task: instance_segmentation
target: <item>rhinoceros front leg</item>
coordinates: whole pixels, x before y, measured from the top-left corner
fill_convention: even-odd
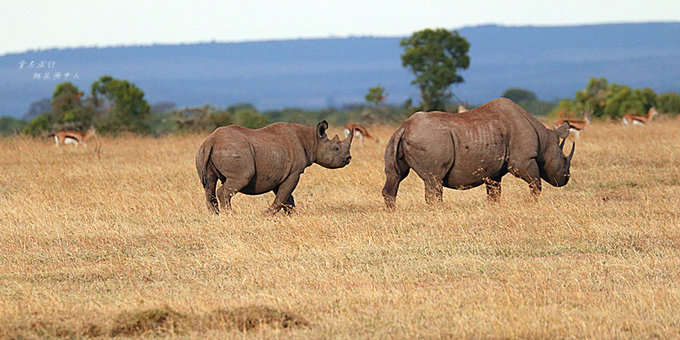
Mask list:
[[[290,214],[293,212],[293,208],[295,207],[294,199],[292,195],[291,194],[285,202],[284,201],[283,207],[284,213],[289,214]]]
[[[298,183],[300,174],[290,175],[283,183],[282,182],[279,186],[275,191],[276,195],[275,199],[271,206],[264,212],[267,214],[274,214],[287,205],[290,206],[283,210],[289,212],[294,206],[294,200],[292,196],[292,192],[293,192]]]
[[[539,168],[536,160],[532,158],[520,164],[514,166],[509,169],[511,173],[516,176],[528,183],[531,190],[532,197],[536,200],[540,194],[542,186]]]
[[[284,202],[282,207],[284,211],[284,213],[289,214],[293,212],[293,208],[295,207],[294,197],[293,199],[292,193],[285,202]],[[276,194],[278,193],[278,189],[275,189],[274,192]]]

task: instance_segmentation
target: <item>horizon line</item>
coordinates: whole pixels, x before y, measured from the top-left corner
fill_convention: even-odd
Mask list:
[[[272,38],[233,40],[221,40],[217,39],[188,41],[168,42],[130,43],[114,43],[102,45],[82,45],[54,46],[31,48],[19,51],[10,51],[0,54],[0,58],[8,56],[30,53],[40,53],[50,51],[72,50],[79,49],[133,48],[146,47],[157,47],[191,45],[216,44],[238,44],[257,43],[276,42],[314,40],[351,39],[373,38],[378,39],[382,39],[403,38],[407,35],[374,35],[370,34],[360,35],[351,34],[345,35],[332,35],[280,38]],[[641,22],[623,21],[621,22],[610,22],[596,23],[572,24],[531,25],[523,24],[519,25],[490,23],[482,23],[475,25],[463,26],[459,28],[451,28],[448,30],[455,31],[472,28],[489,27],[522,28],[555,28],[578,27],[601,26],[626,25],[665,24],[679,24],[680,21],[651,21]]]

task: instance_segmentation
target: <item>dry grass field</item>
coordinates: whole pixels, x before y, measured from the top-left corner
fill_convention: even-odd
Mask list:
[[[194,164],[194,153],[206,135],[155,138],[130,137],[90,139],[88,150],[56,147],[51,139],[0,138],[0,338],[51,338],[168,336],[186,338],[615,338],[680,338],[680,121],[662,118],[645,127],[623,128],[617,123],[593,123],[577,141],[570,184],[558,189],[546,184],[538,203],[531,201],[527,184],[511,176],[504,177],[501,203],[488,205],[484,186],[465,191],[445,190],[443,205],[426,206],[422,181],[412,172],[400,187],[395,214],[386,211],[380,194],[384,179],[382,153],[393,127],[376,128],[379,142],[355,141],[350,166],[330,171],[315,165],[307,169],[295,192],[297,211],[292,215],[262,216],[274,194],[256,196],[236,195],[233,214],[209,215]],[[92,152],[96,143],[104,145],[101,161]]]

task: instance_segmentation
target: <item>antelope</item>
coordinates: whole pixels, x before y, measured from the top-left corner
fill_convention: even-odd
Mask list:
[[[95,147],[94,154],[95,152],[95,157],[97,160],[101,160],[101,154],[103,149],[101,144],[99,142]]]
[[[462,113],[468,111],[465,105],[466,104],[460,103],[459,104],[458,109],[458,113]]]
[[[659,114],[655,107],[651,107],[646,115],[627,114],[623,116],[622,124],[625,127],[629,125],[645,125],[652,120],[653,117]]]
[[[361,140],[363,140],[363,137],[373,140],[374,138],[369,134],[367,129],[363,126],[358,124],[349,124],[344,127],[343,132],[344,130],[345,137],[348,137],[350,134],[352,129],[354,129],[356,138],[357,136]]]
[[[568,123],[569,127],[569,131],[574,133],[578,139],[580,132],[584,130],[587,125],[590,124],[591,118],[591,112],[584,112],[584,120],[577,120],[561,119],[555,122],[555,129],[559,128],[564,122]]]
[[[93,136],[96,137],[96,132],[94,127],[92,127],[84,133],[73,131],[67,130],[58,132],[54,136],[57,147],[61,145],[70,144],[75,144],[76,151],[78,144],[83,144],[86,148],[86,140]]]

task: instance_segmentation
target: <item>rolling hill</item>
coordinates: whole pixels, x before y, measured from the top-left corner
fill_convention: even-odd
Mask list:
[[[401,38],[353,37],[345,38],[309,39],[231,43],[211,43],[41,50],[0,56],[0,116],[20,117],[28,111],[30,103],[52,95],[56,85],[66,77],[87,93],[91,84],[103,74],[132,81],[144,91],[149,103],[174,102],[179,107],[209,104],[221,107],[241,102],[250,102],[261,110],[289,107],[318,108],[363,102],[368,88],[381,84],[389,94],[388,103],[400,103],[409,98],[418,99],[418,91],[409,84],[413,77],[401,64],[399,42]],[[507,27],[491,25],[461,28],[458,32],[471,43],[471,67],[461,73],[466,82],[452,88],[456,96],[472,104],[481,103],[499,96],[509,87],[519,87],[531,90],[544,100],[574,96],[574,92],[585,87],[590,77],[606,77],[609,81],[640,88],[648,87],[660,93],[680,90],[680,23],[644,23],[549,27]],[[58,71],[60,79],[53,79]]]

